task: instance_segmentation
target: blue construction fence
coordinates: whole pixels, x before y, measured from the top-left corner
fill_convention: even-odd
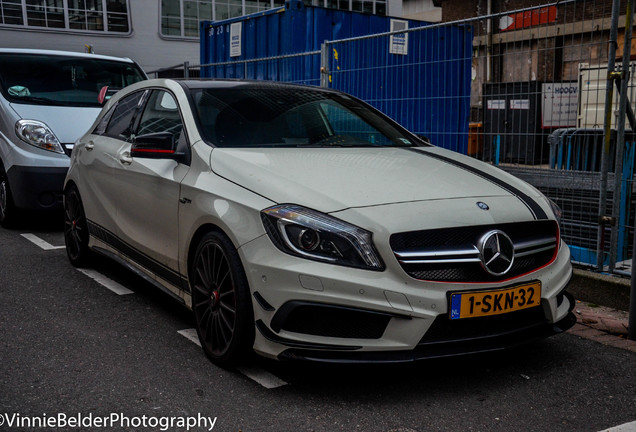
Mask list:
[[[289,0],[284,7],[238,18],[215,22],[201,21],[201,77],[270,80],[324,86],[344,91],[369,103],[415,133],[426,136],[433,144],[467,154],[470,102],[473,31],[471,25],[434,25],[424,22],[309,6],[298,0]]]

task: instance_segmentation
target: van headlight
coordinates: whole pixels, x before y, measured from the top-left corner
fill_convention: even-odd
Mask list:
[[[19,120],[15,126],[17,136],[26,143],[45,150],[63,154],[65,152],[56,136],[47,125],[39,121],[33,120]]]
[[[289,254],[313,260],[346,266],[380,271],[384,269],[384,265],[373,245],[371,233],[363,229],[323,213],[295,205],[279,205],[262,210],[261,214],[265,229],[272,242],[281,250]]]

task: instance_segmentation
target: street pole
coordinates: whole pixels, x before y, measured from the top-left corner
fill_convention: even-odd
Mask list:
[[[621,85],[621,95],[619,111],[619,120],[623,129],[619,128],[619,134],[621,129],[624,135],[625,111],[622,110],[629,104],[627,92],[628,84],[631,80],[630,75],[630,66],[631,44],[633,20],[634,8],[636,4],[636,0],[629,0],[627,4],[624,47],[623,60],[623,75]],[[631,340],[636,340],[636,281],[634,275],[636,260],[636,235],[634,235],[634,239],[632,251],[632,268],[629,317],[628,328],[628,338]],[[634,130],[634,123],[630,125]],[[630,117],[630,123],[634,120]],[[617,177],[620,174],[616,172]]]
[[[604,262],[604,251],[605,247],[604,242],[605,226],[609,218],[606,216],[607,206],[607,192],[609,164],[611,140],[611,126],[614,88],[614,79],[617,41],[618,33],[618,19],[620,12],[620,0],[613,0],[612,13],[612,18],[608,51],[608,71],[606,85],[604,125],[604,140],[603,151],[601,154],[601,179],[599,203],[599,227],[597,237],[597,270],[602,273]]]

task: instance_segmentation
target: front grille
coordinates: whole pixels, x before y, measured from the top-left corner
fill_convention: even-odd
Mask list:
[[[558,227],[555,221],[533,221],[498,225],[487,225],[407,232],[391,235],[390,244],[401,266],[407,274],[415,279],[448,282],[494,282],[513,278],[533,271],[551,262],[556,255],[558,244]],[[512,267],[504,275],[493,275],[484,269],[477,246],[481,237],[493,229],[503,231],[514,243],[514,259]]]

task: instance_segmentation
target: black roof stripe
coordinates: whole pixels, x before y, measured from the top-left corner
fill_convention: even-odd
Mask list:
[[[520,190],[500,179],[496,177],[467,164],[445,156],[411,147],[405,149],[416,153],[437,159],[470,172],[498,186],[519,199],[529,210],[534,218],[534,219],[539,220],[548,219],[547,215],[541,206],[532,198]]]

